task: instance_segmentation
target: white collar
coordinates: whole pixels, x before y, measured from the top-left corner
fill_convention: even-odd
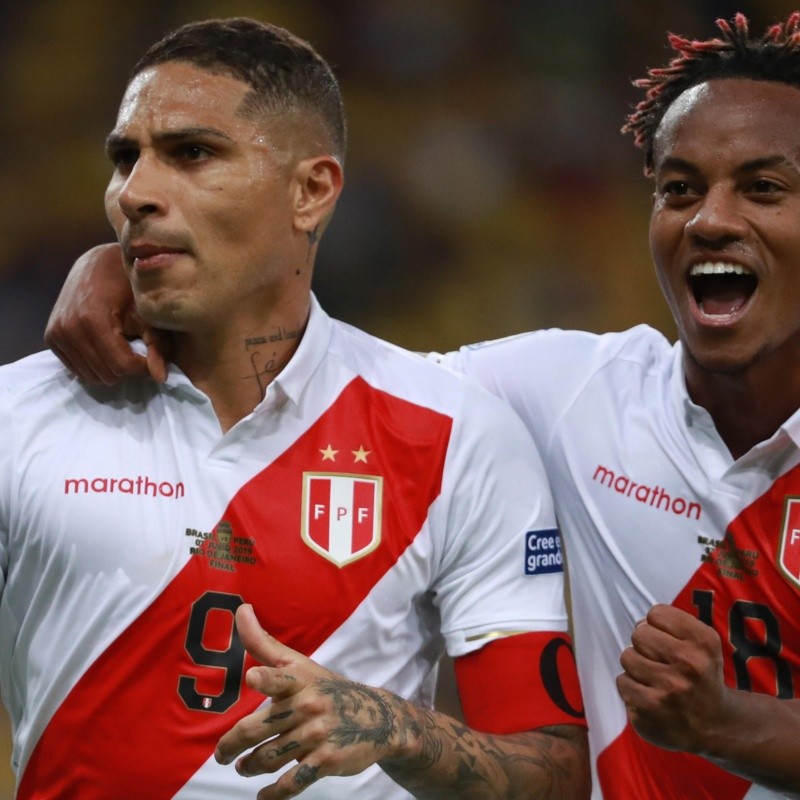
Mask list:
[[[310,308],[309,319],[297,349],[287,364],[268,386],[263,400],[255,407],[254,412],[271,409],[290,401],[295,404],[299,403],[302,392],[325,355],[331,335],[332,321],[312,293],[310,297]],[[193,385],[183,371],[173,363],[169,363],[164,388],[168,391],[178,392],[196,400],[207,402],[207,396]],[[142,340],[136,340],[130,344],[136,353],[143,354],[147,351]]]

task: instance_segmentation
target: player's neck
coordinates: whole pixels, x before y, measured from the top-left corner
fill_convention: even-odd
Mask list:
[[[768,440],[778,429],[800,406],[800,368],[787,370],[786,366],[766,360],[739,373],[711,373],[685,366],[687,386],[693,400],[709,412],[722,439],[734,458],[738,458],[759,443]]]
[[[201,332],[175,334],[175,362],[197,388],[203,391],[210,399],[224,433],[253,410],[264,397],[268,386],[286,365],[297,349],[308,319],[309,308],[307,298],[305,304],[290,304],[272,311],[265,320],[228,319],[222,326],[205,326]]]

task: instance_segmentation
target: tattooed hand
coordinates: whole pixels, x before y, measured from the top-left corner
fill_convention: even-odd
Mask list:
[[[274,772],[294,760],[298,762],[273,784],[258,793],[258,800],[273,800],[295,796],[325,775],[355,775],[385,757],[397,757],[407,750],[412,753],[420,732],[405,708],[409,704],[389,692],[348,681],[277,641],[260,628],[251,606],[243,604],[236,613],[237,630],[246,648],[264,666],[252,667],[246,675],[248,686],[272,698],[271,703],[239,721],[219,742],[215,754],[218,763],[228,764],[238,757],[236,768],[241,775],[250,776]],[[253,751],[245,756],[240,755],[253,746]]]
[[[214,757],[224,765],[236,761],[236,770],[246,777],[275,772],[295,761],[274,783],[258,792],[257,800],[278,800],[295,796],[324,776],[357,774],[376,763],[396,782],[423,800],[587,800],[590,792],[588,746],[584,727],[561,725],[504,735],[483,734],[438,712],[416,706],[390,692],[352,682],[324,668],[274,639],[261,629],[250,605],[241,605],[236,614],[237,631],[248,652],[263,665],[249,669],[245,678],[250,687],[272,698],[270,704],[244,718],[220,739]]]

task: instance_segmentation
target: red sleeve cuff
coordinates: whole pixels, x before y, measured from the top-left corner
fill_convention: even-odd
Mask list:
[[[470,727],[484,732],[500,734],[513,733],[551,725],[568,724],[587,726],[570,636],[561,632],[531,632],[494,640],[478,650],[455,659],[455,674],[465,720]]]

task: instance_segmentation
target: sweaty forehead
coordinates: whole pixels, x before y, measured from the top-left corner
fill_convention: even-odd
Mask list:
[[[249,88],[247,84],[228,75],[209,72],[184,62],[167,62],[146,69],[134,77],[127,87],[119,109],[115,130],[121,132],[140,125],[163,127],[192,125],[213,126],[239,123],[241,119],[236,112]]]
[[[694,157],[708,157],[737,151],[747,158],[781,155],[794,160],[800,153],[800,89],[778,82],[732,78],[711,80],[689,88],[678,97],[667,110],[657,129],[654,140],[654,158],[656,169],[663,158],[672,155],[683,157],[686,150]]]

